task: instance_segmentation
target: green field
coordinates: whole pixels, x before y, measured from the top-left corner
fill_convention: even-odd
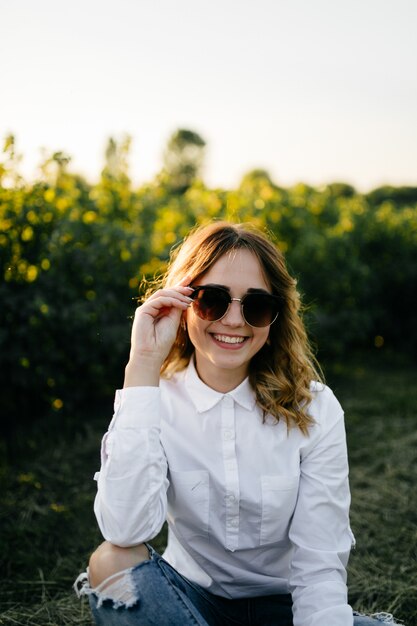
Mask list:
[[[92,510],[95,487],[92,477],[99,464],[99,441],[110,417],[110,404],[97,415],[97,408],[85,415],[83,432],[74,433],[60,430],[60,424],[37,425],[29,435],[22,436],[8,449],[1,467],[0,521],[1,525],[0,568],[3,579],[0,586],[0,624],[17,625],[60,626],[91,623],[87,603],[77,601],[71,590],[72,581],[84,567],[89,553],[100,540]],[[411,367],[367,366],[365,358],[357,368],[329,368],[327,378],[345,408],[350,455],[352,498],[352,526],[358,544],[352,554],[349,571],[350,599],[355,608],[364,612],[385,611],[392,612],[409,626],[417,625],[417,511],[415,505],[417,473],[417,369]],[[160,548],[164,539],[162,535],[153,543]]]

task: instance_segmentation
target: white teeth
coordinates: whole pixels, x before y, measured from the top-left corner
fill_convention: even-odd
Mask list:
[[[234,337],[223,335],[213,335],[216,340],[219,341],[232,344],[242,343],[245,341],[245,337]]]

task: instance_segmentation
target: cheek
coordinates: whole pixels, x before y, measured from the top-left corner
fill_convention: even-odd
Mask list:
[[[195,333],[196,321],[195,319],[196,317],[193,312],[189,307],[187,310],[183,312],[182,317],[182,322],[185,326],[189,335]]]
[[[195,315],[191,309],[184,311],[183,318],[186,324],[187,329],[190,340],[193,342],[193,338],[197,338],[201,334],[204,329],[204,322]]]
[[[265,328],[267,329],[259,329],[256,335],[256,341],[259,346],[259,348],[263,347],[267,342],[269,337],[269,328]]]

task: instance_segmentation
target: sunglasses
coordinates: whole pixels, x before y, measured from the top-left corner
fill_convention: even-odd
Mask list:
[[[232,298],[226,288],[211,286],[191,286],[194,290],[190,297],[193,299],[193,310],[201,319],[209,321],[217,321],[223,318],[227,313],[232,302],[236,301],[240,302],[242,315],[245,322],[252,327],[260,328],[269,326],[277,319],[282,303],[282,298],[271,294],[261,292],[247,293],[241,298]]]

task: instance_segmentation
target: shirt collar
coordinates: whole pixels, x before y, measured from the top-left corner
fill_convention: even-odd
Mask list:
[[[232,397],[234,401],[244,408],[250,411],[254,409],[256,402],[255,394],[249,382],[248,376],[238,387],[225,394],[217,391],[208,386],[200,379],[196,370],[193,357],[192,357],[187,368],[185,375],[185,386],[197,411],[201,413],[209,410],[221,401],[223,397],[227,396]]]

